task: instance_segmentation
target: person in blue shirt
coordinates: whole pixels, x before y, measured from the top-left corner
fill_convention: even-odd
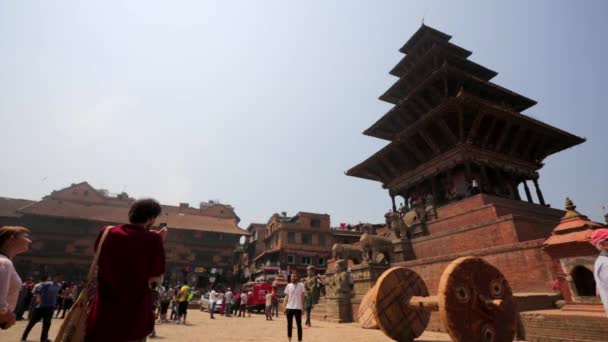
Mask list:
[[[61,283],[63,279],[62,275],[58,274],[51,280],[49,276],[46,281],[42,283],[40,287],[36,289],[35,295],[36,305],[32,314],[32,316],[22,336],[22,341],[26,341],[29,333],[35,324],[42,320],[43,323],[41,335],[41,341],[44,342],[50,341],[48,338],[48,334],[51,324],[53,313],[56,306],[59,292],[61,288]]]

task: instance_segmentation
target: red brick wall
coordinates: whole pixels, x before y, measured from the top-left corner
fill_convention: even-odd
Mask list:
[[[553,229],[559,222],[550,221],[546,220],[539,220],[533,217],[529,217],[515,216],[514,220],[518,238],[519,238],[519,241],[525,241],[537,239],[544,239],[548,238],[551,234]]]
[[[468,211],[459,214],[449,216],[445,215],[438,215],[438,219],[428,222],[427,226],[431,235],[457,228],[473,224],[489,221],[498,217],[495,212],[494,208],[490,205],[468,210]]]
[[[449,217],[460,214],[479,208],[485,204],[482,198],[483,195],[476,195],[457,202],[443,206],[437,209],[437,216],[441,218],[442,217]]]
[[[476,250],[498,246],[512,244],[517,242],[517,237],[513,222],[509,217],[501,220],[492,222],[485,225],[465,227],[466,228],[454,230],[449,234],[442,234],[439,236],[431,236],[413,240],[412,243],[416,258],[419,259]]]
[[[441,275],[449,263],[456,258],[468,255],[481,257],[495,266],[503,273],[509,282],[514,292],[551,292],[552,282],[555,277],[550,258],[542,249],[542,239],[528,242],[518,243],[513,245],[497,247],[433,258],[403,262],[396,265],[407,267],[419,273],[424,280],[430,292],[436,294]]]

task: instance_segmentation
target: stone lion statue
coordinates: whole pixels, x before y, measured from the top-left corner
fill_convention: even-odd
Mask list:
[[[377,262],[381,253],[384,257],[384,260],[390,263],[390,255],[393,250],[392,239],[376,235],[372,235],[365,233],[361,235],[360,241],[363,251],[363,257],[364,261],[368,262]]]
[[[337,260],[337,259],[352,260],[356,264],[360,264],[363,260],[363,253],[361,250],[350,244],[344,244],[334,243],[332,247],[332,259]]]

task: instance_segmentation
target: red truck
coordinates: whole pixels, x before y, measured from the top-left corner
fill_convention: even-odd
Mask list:
[[[266,294],[272,292],[272,284],[268,283],[263,283],[249,282],[242,285],[242,292],[251,292],[252,294],[248,299],[247,304],[248,310],[262,312],[265,308],[265,298]]]

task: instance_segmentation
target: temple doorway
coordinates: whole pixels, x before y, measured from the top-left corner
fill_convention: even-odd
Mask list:
[[[593,273],[588,269],[582,266],[576,266],[572,271],[571,275],[575,286],[576,290],[578,296],[596,296],[596,286]]]

